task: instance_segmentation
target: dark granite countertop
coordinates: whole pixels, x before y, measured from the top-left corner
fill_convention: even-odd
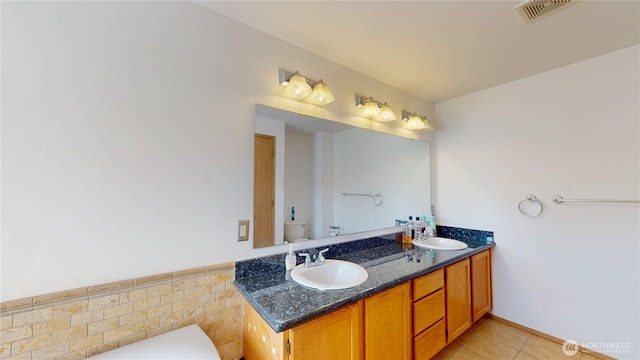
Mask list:
[[[394,286],[429,273],[494,246],[493,233],[488,231],[463,229],[437,226],[439,236],[453,238],[466,242],[470,248],[453,251],[424,251],[420,262],[406,260],[405,251],[393,236],[365,239],[343,244],[331,245],[326,257],[330,259],[338,259],[358,263],[366,269],[369,275],[367,281],[360,285],[349,289],[322,291],[305,287],[290,279],[290,272],[284,269],[284,254],[276,255],[237,263],[235,286],[241,294],[276,332],[283,331],[349,304],[376,294]],[[321,249],[308,249],[312,254]]]

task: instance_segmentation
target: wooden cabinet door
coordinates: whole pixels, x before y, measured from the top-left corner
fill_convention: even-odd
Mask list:
[[[449,343],[470,327],[472,322],[471,315],[471,295],[470,272],[470,261],[468,258],[451,265],[447,266],[445,270],[445,287],[447,323],[447,342]]]
[[[247,360],[283,360],[289,357],[286,351],[286,345],[289,333],[288,331],[277,333],[271,328],[253,308],[246,300],[244,304],[243,345],[243,357]]]
[[[474,323],[476,321],[492,308],[491,266],[491,261],[490,250],[486,250],[471,257],[471,273],[472,295],[472,319]]]
[[[363,359],[362,342],[362,306],[360,302],[344,307],[321,317],[295,327],[291,329],[289,337],[290,342],[291,360],[307,359],[311,360],[322,359],[333,359],[337,360],[348,359]]]
[[[412,351],[411,315],[412,307],[410,281],[364,300],[365,313],[364,317],[365,331],[365,356],[366,360],[385,359],[410,359]]]

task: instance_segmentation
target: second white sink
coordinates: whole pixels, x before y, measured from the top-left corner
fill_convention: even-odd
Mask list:
[[[339,260],[327,259],[323,265],[305,268],[303,263],[297,266],[291,271],[291,278],[295,281],[302,285],[320,290],[334,290],[351,288],[364,283],[368,278],[368,272],[360,265],[350,262]]]
[[[417,246],[437,250],[460,250],[465,249],[469,246],[467,244],[461,241],[456,240],[447,238],[435,237],[430,237],[425,240],[417,241],[419,240],[413,240],[412,243]]]

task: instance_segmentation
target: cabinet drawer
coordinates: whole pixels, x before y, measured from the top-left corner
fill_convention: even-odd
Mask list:
[[[421,277],[417,279],[413,280],[413,297],[414,301],[419,299],[444,287],[444,269],[440,269],[436,271]]]
[[[414,338],[414,360],[428,360],[446,346],[445,323],[444,318],[434,325]]]
[[[444,318],[445,314],[445,299],[444,290],[442,289],[414,303],[413,314],[414,312],[414,334],[418,334],[435,323],[439,320]]]

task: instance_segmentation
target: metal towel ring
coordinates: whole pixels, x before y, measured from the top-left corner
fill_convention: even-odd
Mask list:
[[[382,205],[384,201],[382,194],[379,192],[375,194],[371,194],[372,200],[375,206],[382,206]]]
[[[536,196],[532,194],[528,194],[527,196],[518,203],[518,209],[523,215],[531,217],[536,217],[540,215],[543,211],[543,206],[542,202],[539,201]],[[523,210],[522,205],[526,202],[528,202],[537,203],[539,207],[538,211],[534,213],[528,213]]]

